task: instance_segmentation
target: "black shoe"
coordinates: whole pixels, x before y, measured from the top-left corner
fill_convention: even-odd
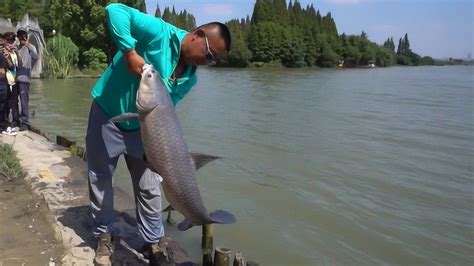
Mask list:
[[[29,126],[26,124],[24,124],[19,127],[19,131],[25,131],[29,130]]]
[[[173,260],[173,257],[172,250],[167,247],[168,243],[169,242],[165,239],[161,239],[159,243],[149,243],[145,245],[149,246],[147,248],[148,253],[149,251],[149,265],[152,266],[161,266],[176,265]]]
[[[103,266],[111,266],[112,264],[113,248],[111,235],[108,233],[101,233],[98,239],[98,245],[95,253],[96,253],[94,260],[94,265]]]

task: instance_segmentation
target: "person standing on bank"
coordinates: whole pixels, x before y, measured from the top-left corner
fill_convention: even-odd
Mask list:
[[[15,44],[16,40],[16,34],[13,32],[6,32],[3,36],[6,42],[4,47],[8,53],[6,55],[11,62],[13,63],[13,67],[7,70],[6,76],[8,83],[9,87],[7,97],[7,106],[4,113],[5,119],[9,120],[10,112],[12,116],[12,120],[9,127],[2,134],[15,135],[19,130],[20,123],[18,102],[19,92],[18,87],[16,83],[16,72],[18,67],[21,67],[22,63],[21,57],[19,53],[18,48]]]
[[[5,42],[3,38],[3,34],[0,34],[0,131],[6,130],[7,124],[5,118],[5,108],[7,108],[7,96],[9,88],[8,80],[7,79],[6,74],[9,69],[13,68],[13,63],[9,57],[9,53],[5,47]]]
[[[17,69],[16,78],[16,82],[18,89],[20,99],[21,109],[21,121],[20,130],[27,130],[29,125],[29,91],[31,76],[31,71],[36,61],[39,57],[35,46],[28,42],[28,32],[24,29],[20,29],[17,31],[17,35],[20,44],[19,48],[19,53],[22,61],[22,65]]]
[[[143,159],[144,153],[138,121],[131,120],[118,123],[109,122],[110,118],[129,112],[136,112],[136,95],[140,80],[140,74],[145,63],[150,64],[158,71],[175,105],[185,96],[196,83],[196,69],[198,65],[207,65],[222,57],[230,50],[231,38],[228,28],[222,23],[214,22],[203,25],[190,32],[180,29],[162,20],[122,4],[113,3],[106,7],[107,24],[112,37],[119,50],[108,67],[93,87],[91,93],[93,100],[89,117],[86,139],[90,202],[93,224],[92,233],[99,238],[94,262],[99,265],[111,265],[113,250],[111,239],[115,232],[112,226],[114,219],[112,178],[119,156],[124,155],[132,180],[136,206],[136,215],[139,233],[146,243],[145,247],[150,254],[150,265],[156,265],[163,260],[163,245],[160,240],[164,235],[161,213],[162,209],[161,202],[160,181],[161,177],[147,168]]]

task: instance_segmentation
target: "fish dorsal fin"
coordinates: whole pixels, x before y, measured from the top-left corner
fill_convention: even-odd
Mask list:
[[[191,153],[192,160],[195,166],[196,171],[208,163],[221,158],[221,157],[210,155],[203,154],[197,153],[192,153],[191,151],[190,155]]]

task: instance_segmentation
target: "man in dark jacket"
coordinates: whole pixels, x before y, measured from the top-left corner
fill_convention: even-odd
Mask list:
[[[10,86],[7,77],[7,73],[13,70],[14,66],[8,49],[3,34],[0,34],[0,132],[4,133],[8,126],[8,122],[6,119],[8,104],[7,102],[8,100],[7,96],[9,91]],[[10,132],[7,133],[10,134]]]
[[[4,35],[0,34],[0,131],[1,131],[5,130],[6,126],[5,121],[5,109],[7,98],[8,83],[6,77],[6,73],[8,66],[8,62],[4,54],[6,54],[7,53],[4,47],[4,41],[3,36]]]

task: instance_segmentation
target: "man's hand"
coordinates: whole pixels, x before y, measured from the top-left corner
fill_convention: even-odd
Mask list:
[[[3,47],[0,51],[6,59],[7,58],[9,57],[9,53],[6,47]]]
[[[137,54],[135,50],[131,50],[123,53],[124,55],[128,70],[132,73],[136,75],[141,75],[141,71],[143,66],[145,63],[144,59],[139,55]]]

